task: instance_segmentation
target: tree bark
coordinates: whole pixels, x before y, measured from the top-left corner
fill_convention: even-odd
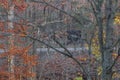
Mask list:
[[[112,80],[112,69],[111,67],[113,63],[112,58],[112,52],[113,50],[109,48],[113,46],[113,18],[114,20],[115,9],[114,11],[115,6],[113,6],[114,4],[112,0],[107,0],[109,1],[105,0],[97,0],[99,1],[88,0],[91,5],[91,6],[93,10],[94,15],[96,19],[96,21],[98,28],[98,36],[99,44],[101,55],[102,63],[101,61],[102,65],[102,80]],[[104,39],[103,31],[105,31],[105,37]],[[105,19],[103,22],[103,18],[105,15]],[[104,9],[103,7],[104,4]]]
[[[103,49],[104,53],[103,51],[102,60],[102,80],[112,80],[112,68],[110,68],[113,62],[112,58],[112,54],[113,50],[111,49],[107,49],[110,48],[113,44],[113,26],[112,28],[113,24],[114,13],[116,13],[112,11],[113,7],[112,4],[113,6],[112,1],[113,0],[108,0],[110,1],[106,1],[105,6],[105,13],[106,19],[105,30],[106,34],[105,45],[105,49]]]
[[[8,12],[8,22],[9,20],[8,25],[8,29],[12,30],[14,28],[13,24],[14,14],[14,4],[12,4],[11,0],[10,3],[9,1],[10,5]],[[10,54],[8,58],[9,62],[9,70],[11,74],[9,76],[9,80],[15,80],[14,71],[14,67],[13,69],[14,65],[14,56]],[[12,32],[11,35],[10,34],[8,42],[9,44],[9,49],[11,49],[14,45],[14,34]]]

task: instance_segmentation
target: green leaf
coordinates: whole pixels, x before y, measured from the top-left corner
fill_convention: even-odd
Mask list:
[[[83,80],[82,77],[76,77],[75,80]]]

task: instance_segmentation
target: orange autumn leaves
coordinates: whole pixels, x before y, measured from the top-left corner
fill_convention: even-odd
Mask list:
[[[9,6],[11,3],[14,4],[16,9],[20,11],[24,11],[26,9],[27,5],[27,3],[25,3],[25,0],[11,0],[11,2],[8,0],[0,0],[0,5],[7,9],[9,8]]]
[[[0,5],[4,7],[4,8],[8,8],[8,0],[0,0]]]
[[[0,58],[8,58],[7,62],[6,60],[7,64],[5,65],[6,64],[3,64],[0,68],[3,68],[1,69],[0,69],[0,73],[1,75],[9,77],[11,75],[15,75],[16,79],[15,77],[15,80],[19,79],[18,80],[20,79],[20,76],[23,77],[27,78],[32,77],[36,76],[35,75],[35,73],[31,71],[32,68],[37,65],[37,56],[36,55],[32,55],[28,54],[29,51],[31,47],[31,45],[29,46],[22,48],[24,47],[12,46],[10,47],[12,48],[8,49],[9,50],[0,54]],[[8,70],[9,66],[7,66],[6,65],[8,65],[10,62],[9,56],[14,56],[15,57],[14,62],[14,67],[13,65],[14,73],[14,74],[8,71],[6,71],[7,68]],[[6,66],[6,68],[4,69],[5,66]],[[4,71],[4,75],[3,73]],[[1,80],[1,77],[0,79]]]
[[[3,60],[1,64],[0,62],[0,80],[7,80],[13,76],[14,76],[14,78],[9,80],[23,80],[23,78],[28,78],[35,77],[35,73],[31,70],[36,66],[37,62],[37,56],[35,55],[30,54],[29,51],[31,49],[31,45],[26,45],[26,46],[20,42],[21,39],[24,43],[25,42],[23,38],[27,35],[28,31],[28,26],[26,26],[27,22],[26,21],[22,21],[20,20],[16,22],[13,22],[13,26],[14,26],[11,30],[8,25],[9,21],[0,21],[0,41],[5,40],[4,41],[3,43],[0,42],[0,50],[2,50],[2,52],[0,52],[0,60]],[[1,5],[4,9],[9,10],[10,6],[10,5],[14,5],[16,10],[20,12],[20,11],[24,11],[26,9],[27,5],[25,2],[25,0],[0,0],[0,7]],[[10,43],[10,39],[8,38],[12,38],[12,43]],[[13,61],[13,63],[11,66],[11,62]],[[14,71],[10,71],[10,67],[12,70]],[[6,17],[8,16],[7,14]],[[10,58],[13,57],[15,58]]]
[[[0,31],[2,31],[4,33],[8,33],[10,36],[10,34],[14,34],[20,37],[25,37],[27,35],[28,31],[26,30],[28,30],[28,26],[24,25],[22,24],[24,24],[23,21],[19,21],[18,23],[14,23],[14,29],[8,29],[4,26],[9,22],[4,22],[0,21]],[[3,37],[0,33],[0,38],[4,38]],[[26,23],[27,25],[27,22]]]

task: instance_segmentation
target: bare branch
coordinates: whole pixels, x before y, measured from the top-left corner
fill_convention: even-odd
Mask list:
[[[43,3],[59,11],[67,15],[72,18],[77,22],[80,24],[82,24],[80,20],[74,16],[61,9],[60,9],[49,3],[45,1],[41,2],[43,1],[39,1],[33,0],[32,2],[38,3],[42,3],[43,5]]]
[[[52,46],[40,40],[30,36],[26,36],[26,37],[31,39],[35,41],[37,41],[47,46],[60,53],[68,57],[73,57],[64,52],[60,51]]]
[[[53,20],[55,21],[47,22],[46,21],[41,24],[43,26],[50,24],[63,22],[65,20]]]
[[[68,54],[72,56],[72,53],[64,46],[57,40],[56,41],[54,34],[53,37],[54,35],[53,39],[59,46],[65,50]]]
[[[111,70],[119,58],[119,54],[115,59],[114,61],[108,69],[108,71]]]
[[[26,37],[39,42],[47,46],[60,53],[61,54],[62,54],[74,60],[81,68],[83,72],[84,73],[86,73],[84,74],[88,76],[88,73],[87,72],[81,63],[75,58],[73,56],[61,51],[60,51],[52,46],[40,40],[30,36],[26,36]]]
[[[118,38],[118,39],[112,46],[107,49],[111,50],[112,49],[120,42],[120,38]]]

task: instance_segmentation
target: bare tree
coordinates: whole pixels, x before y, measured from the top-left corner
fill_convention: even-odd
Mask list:
[[[112,76],[113,72],[112,73],[113,62],[112,58],[113,46],[114,43],[113,38],[114,34],[113,33],[113,24],[115,15],[118,5],[118,0],[88,0],[88,1],[90,4],[92,8],[94,16],[95,16],[96,21],[98,28],[98,37],[100,49],[102,61],[102,80],[112,80]],[[103,31],[105,31],[105,37],[106,35],[105,41],[103,35]],[[104,22],[103,19],[103,18],[105,18]],[[119,42],[119,39],[118,40]]]

